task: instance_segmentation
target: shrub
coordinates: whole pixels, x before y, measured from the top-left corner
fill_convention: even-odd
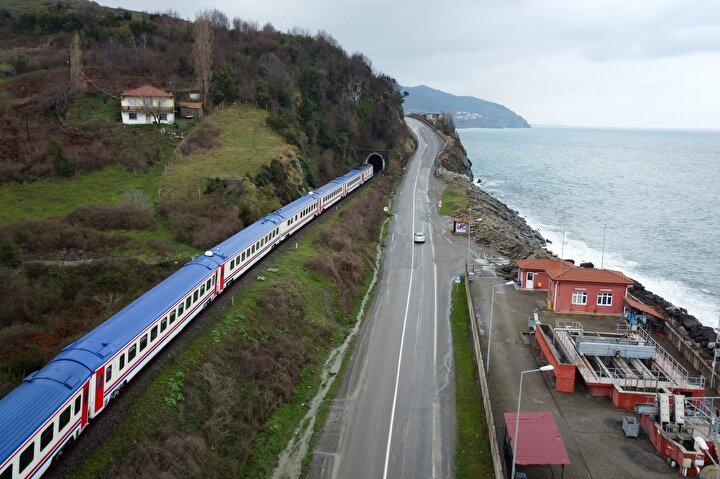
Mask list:
[[[86,205],[77,208],[67,216],[68,222],[73,225],[91,227],[101,230],[147,230],[152,224],[152,214],[146,206],[140,203],[127,202],[105,205]]]

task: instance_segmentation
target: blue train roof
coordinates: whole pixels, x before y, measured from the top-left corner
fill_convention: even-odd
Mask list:
[[[280,218],[283,221],[293,216],[299,212],[312,205],[315,204],[317,198],[313,193],[301,197],[277,210],[273,214]]]
[[[39,370],[27,377],[22,384],[12,391],[0,401],[0,465],[28,438],[68,400],[78,391],[91,374],[90,370],[77,362],[64,360],[55,360]]]
[[[147,328],[157,318],[162,315],[199,284],[222,262],[221,258],[201,256],[184,266],[80,339],[64,348],[58,357],[79,361],[93,371],[122,349],[135,337]]]
[[[271,214],[248,226],[239,232],[222,242],[211,250],[213,253],[218,254],[226,259],[237,254],[249,246],[257,240],[271,231],[283,220],[278,218],[273,214]]]

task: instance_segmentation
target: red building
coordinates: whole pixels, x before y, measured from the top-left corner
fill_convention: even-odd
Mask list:
[[[624,302],[628,287],[635,282],[618,271],[602,269],[572,267],[568,269],[559,268],[546,271],[550,281],[548,293],[548,308],[558,312],[587,313],[605,315],[619,315],[623,314]]]
[[[552,259],[544,258],[542,259],[524,259],[516,260],[518,271],[517,281],[521,289],[547,290],[549,287],[549,279],[547,274],[547,270],[575,268],[574,264],[568,261],[562,261],[558,259]]]

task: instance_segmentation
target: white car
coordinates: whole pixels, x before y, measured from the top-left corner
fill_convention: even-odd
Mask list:
[[[415,232],[414,235],[414,243],[424,243],[425,241],[425,236],[423,232]]]

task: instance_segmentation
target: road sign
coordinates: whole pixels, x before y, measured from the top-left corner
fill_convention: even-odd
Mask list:
[[[460,275],[456,275],[455,277],[454,275],[454,282],[455,284],[459,284],[461,281],[461,277]]]

